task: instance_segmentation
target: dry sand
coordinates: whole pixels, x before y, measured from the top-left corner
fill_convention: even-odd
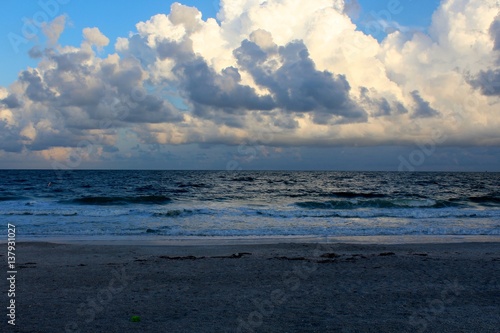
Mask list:
[[[4,332],[283,332],[500,332],[500,243],[376,245],[350,244],[286,244],[203,246],[163,246],[68,244],[38,243],[18,243],[17,251],[16,302],[16,327],[7,325],[4,313]],[[7,296],[4,292],[2,308],[6,314]],[[131,322],[131,316],[140,316],[140,322]],[[3,278],[2,291],[9,289]]]

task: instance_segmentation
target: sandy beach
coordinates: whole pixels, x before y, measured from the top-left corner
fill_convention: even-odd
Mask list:
[[[16,244],[16,326],[8,325],[4,317],[4,332],[500,332],[500,243],[493,242],[389,245],[344,244],[335,243],[321,244],[306,243],[173,246],[169,245],[151,246],[138,245],[66,244],[27,242]],[[2,291],[8,289],[7,280],[3,279]],[[4,293],[4,306],[9,301]]]

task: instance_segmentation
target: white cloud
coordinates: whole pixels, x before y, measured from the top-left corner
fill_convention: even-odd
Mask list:
[[[43,33],[47,36],[49,45],[53,46],[56,45],[60,36],[64,30],[66,25],[66,21],[67,19],[65,15],[61,15],[61,16],[56,17],[53,21],[48,24],[44,24],[43,29]]]
[[[91,45],[95,45],[98,49],[101,49],[109,44],[109,39],[103,34],[102,34],[98,28],[94,27],[95,28],[85,28],[83,31],[83,35],[86,41],[87,40]]]

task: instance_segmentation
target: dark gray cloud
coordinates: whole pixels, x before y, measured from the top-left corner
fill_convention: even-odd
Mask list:
[[[114,153],[119,152],[119,148],[115,147],[117,146],[104,145],[103,147],[103,151],[107,153]]]
[[[33,47],[28,51],[28,53],[29,57],[33,59],[43,58],[43,52],[39,46],[38,45]]]
[[[26,86],[25,93],[27,97],[33,101],[38,102],[49,102],[54,100],[55,95],[53,91],[43,82],[39,72],[35,69],[32,69],[21,72],[19,76],[19,81],[27,85]]]
[[[228,67],[218,73],[202,58],[194,54],[191,40],[187,38],[179,42],[165,40],[158,43],[156,51],[159,59],[172,59],[176,64],[172,70],[178,79],[176,86],[187,104],[191,106],[191,113],[198,117],[211,120],[218,124],[224,124],[231,127],[241,128],[245,127],[245,116],[247,112],[258,110],[271,110],[277,106],[270,95],[259,96],[253,87],[242,84],[242,79],[238,69],[234,67]]]
[[[492,38],[494,42],[494,50],[499,51],[500,51],[500,13],[495,19],[490,27],[489,31]]]
[[[295,119],[295,115],[288,113],[281,112],[278,110],[274,111],[273,111],[268,114],[272,120],[272,124],[276,127],[282,129],[288,129],[292,130],[298,128],[299,124],[297,120]]]
[[[277,107],[289,112],[301,113],[312,112],[315,123],[327,124],[334,115],[343,118],[338,122],[351,122],[366,121],[367,115],[349,96],[350,86],[344,75],[335,75],[326,71],[317,71],[314,61],[310,58],[306,45],[301,41],[292,42],[278,49],[278,55],[282,61],[277,69],[273,69],[268,63],[275,54],[267,52],[254,42],[245,39],[237,50],[233,51],[239,66],[249,72],[257,84],[269,89]]]
[[[421,96],[419,92],[415,90],[415,91],[410,92],[413,99],[416,104],[416,106],[412,115],[410,116],[413,118],[423,118],[434,117],[440,115],[438,111],[431,107],[429,102],[424,100]]]
[[[409,113],[405,106],[398,101],[393,101],[391,102],[384,97],[373,97],[375,96],[379,96],[375,90],[373,89],[370,90],[365,87],[360,88],[361,97],[361,101],[372,111],[370,115],[374,117],[389,116],[397,114],[402,114]]]
[[[500,69],[491,70],[491,69],[486,71],[480,71],[475,78],[471,79],[469,77],[468,82],[476,89],[480,89],[481,93],[486,96],[500,96]]]
[[[22,151],[24,146],[20,140],[24,139],[19,133],[16,128],[11,127],[6,121],[0,119],[0,150],[3,150],[7,152],[11,152],[18,153]]]
[[[122,98],[121,105],[118,109],[121,115],[121,120],[131,123],[159,123],[170,122],[175,123],[183,121],[184,117],[173,105],[159,96],[148,94],[138,100],[132,95],[128,94]]]
[[[67,54],[57,54],[52,50],[46,50],[45,55],[56,64],[57,68],[46,70],[41,74],[37,71],[26,71],[21,74],[20,80],[28,85],[26,89],[26,96],[34,101],[46,104],[50,103],[53,113],[58,114],[68,128],[85,129],[102,129],[102,122],[106,121],[109,126],[117,128],[127,126],[127,123],[147,123],[178,122],[183,120],[183,114],[162,97],[147,93],[143,86],[143,70],[140,62],[134,58],[127,58],[121,59],[116,63],[112,62],[102,63],[100,67],[84,63],[92,57],[90,53],[80,51]],[[54,91],[58,92],[56,99]]]
[[[135,59],[123,59],[117,64],[107,65],[103,65],[102,69],[100,73],[102,82],[105,84],[110,86],[117,90],[118,94],[128,94],[136,88],[141,86],[143,74],[142,68],[139,62]]]
[[[59,54],[54,51],[50,49],[46,49],[46,53],[49,59],[53,60],[57,65],[57,70],[64,72],[74,72],[78,73],[82,71],[89,75],[91,74],[91,68],[89,68],[83,63],[90,59],[92,55],[90,52],[83,51],[81,50],[77,52]]]
[[[38,131],[37,135],[33,141],[26,145],[29,150],[34,151],[40,151],[54,147],[69,147],[76,148],[80,143],[85,142],[90,142],[90,135],[81,135],[84,134],[80,131],[63,130],[58,133],[53,133],[42,131]]]
[[[96,58],[88,51],[80,50],[61,53],[53,49],[44,49],[43,54],[46,64],[52,62],[53,66],[47,66],[42,69],[31,69],[21,72],[18,79],[18,87],[24,90],[23,96],[11,94],[0,100],[0,108],[16,109],[18,118],[22,120],[14,130],[2,122],[0,139],[8,143],[0,144],[0,149],[7,151],[21,151],[24,147],[33,151],[39,151],[53,147],[78,147],[79,143],[90,138],[94,143],[100,140],[91,138],[96,135],[89,130],[99,130],[115,136],[114,129],[130,127],[135,124],[175,123],[184,121],[184,115],[165,98],[149,92],[142,65],[138,59],[129,57],[106,60]],[[34,126],[36,135],[32,138],[24,138],[19,133],[27,126]]]
[[[198,58],[191,62],[185,63],[175,69],[177,73],[183,72],[183,79],[182,88],[188,96],[190,101],[207,106],[219,108],[229,113],[238,113],[250,110],[269,110],[275,107],[274,103],[271,96],[259,96],[253,88],[241,84],[241,76],[237,68],[231,67],[226,68],[219,74],[215,73],[201,58]]]
[[[153,49],[148,46],[147,39],[146,37],[142,37],[137,34],[132,36],[128,40],[128,47],[126,53],[127,56],[133,57],[139,61],[143,67],[147,67],[150,64],[155,63],[157,56],[157,50]]]
[[[0,99],[0,104],[1,104],[5,105],[3,106],[10,109],[17,108],[23,105],[22,104],[22,103],[15,94],[11,94],[4,98],[5,99]]]
[[[268,111],[276,109],[291,113],[312,113],[315,123],[327,124],[334,116],[336,122],[341,123],[365,121],[368,115],[349,97],[350,86],[345,77],[341,75],[336,76],[330,72],[317,70],[303,42],[299,41],[291,43],[283,47],[268,47],[264,50],[255,42],[247,40],[243,41],[240,47],[234,51],[239,67],[251,74],[255,82],[270,91],[270,95],[258,95],[255,89],[242,83],[242,78],[238,68],[228,67],[218,73],[202,58],[194,54],[189,37],[179,41],[163,40],[157,44],[157,54],[159,59],[171,59],[175,61],[173,72],[179,80],[177,86],[181,95],[192,108],[192,113],[198,117],[214,120],[217,124],[224,118],[224,123],[233,127],[242,127],[241,116],[251,111]],[[277,69],[270,69],[267,63],[277,52],[281,62]],[[264,31],[258,31],[250,37],[257,40],[273,39]],[[294,121],[283,122],[287,128],[294,126]],[[229,115],[237,116],[241,119],[234,119]]]
[[[193,44],[190,38],[186,38],[179,42],[168,40],[164,40],[158,43],[156,50],[160,59],[164,59],[168,58],[175,59],[182,62],[191,61],[196,57],[193,50]]]

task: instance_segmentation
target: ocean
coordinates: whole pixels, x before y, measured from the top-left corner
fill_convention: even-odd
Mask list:
[[[102,239],[139,238],[152,240],[163,237],[276,237],[299,236],[310,237],[347,236],[500,235],[500,173],[422,173],[388,172],[212,171],[102,171],[0,170],[0,215],[4,225],[15,224],[18,240],[35,238]]]

